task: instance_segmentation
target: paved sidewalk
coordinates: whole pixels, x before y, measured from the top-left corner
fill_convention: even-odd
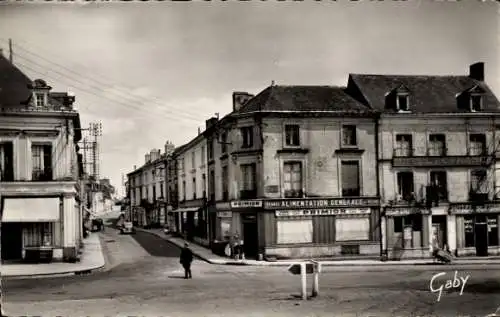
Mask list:
[[[75,263],[55,262],[51,263],[29,264],[3,264],[1,267],[1,273],[4,277],[27,278],[34,278],[60,276],[71,275],[82,273],[86,273],[104,267],[105,262],[100,239],[98,233],[91,233],[87,238],[82,241],[84,245],[80,259],[80,262]]]
[[[196,256],[207,262],[212,264],[233,265],[275,266],[288,266],[294,263],[304,261],[300,259],[273,261],[241,260],[236,260],[220,256],[213,254],[211,250],[194,243],[190,243],[190,248]],[[420,265],[439,264],[430,259],[414,259],[395,261],[366,260],[361,259],[359,260],[319,260],[323,266],[379,266],[402,265]],[[500,264],[500,257],[461,257],[455,259],[452,264],[466,265],[469,264]],[[162,229],[146,229],[136,228],[138,230],[154,234],[180,247],[183,247],[185,240],[181,238],[174,237],[163,232]]]

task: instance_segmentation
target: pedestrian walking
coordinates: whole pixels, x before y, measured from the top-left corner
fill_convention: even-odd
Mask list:
[[[193,260],[193,254],[190,248],[189,247],[188,243],[185,243],[180,256],[180,262],[182,265],[184,269],[185,273],[185,279],[192,278],[191,269],[191,264]]]

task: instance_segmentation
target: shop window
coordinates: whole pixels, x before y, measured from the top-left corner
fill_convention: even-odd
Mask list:
[[[280,244],[308,243],[313,243],[313,219],[290,219],[284,220],[277,220],[277,243]]]
[[[410,215],[406,216],[397,216],[393,217],[394,221],[394,232],[397,233],[402,233],[404,227],[411,227],[412,231],[421,231],[422,229],[422,219],[421,215]]]
[[[472,216],[464,216],[464,223],[465,243],[465,247],[474,247],[475,245],[474,224],[474,217]]]
[[[487,223],[488,221],[488,245],[491,246],[498,246],[498,223],[497,216],[488,216]]]
[[[336,241],[348,241],[369,240],[370,226],[370,222],[369,218],[338,218],[335,220],[336,226]]]
[[[220,231],[219,240],[229,240],[231,233],[231,225],[232,219],[230,218],[219,218],[220,220]]]
[[[396,216],[393,218],[394,222],[394,232],[397,233],[402,233],[403,231],[403,216]]]

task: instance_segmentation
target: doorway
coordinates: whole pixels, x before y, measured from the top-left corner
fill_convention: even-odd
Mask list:
[[[22,223],[2,223],[1,246],[1,258],[6,261],[13,260],[22,260]]]
[[[482,215],[477,215],[475,225],[475,236],[476,256],[488,256],[488,227],[487,220],[486,216]]]
[[[245,257],[250,258],[256,258],[258,253],[258,235],[257,218],[255,214],[242,214],[241,218],[242,220],[243,237],[244,245],[244,249]]]
[[[440,249],[444,249],[444,247],[447,243],[447,229],[446,224],[447,216],[445,215],[441,215],[437,216],[432,216],[432,227],[433,241],[437,241],[437,243]]]

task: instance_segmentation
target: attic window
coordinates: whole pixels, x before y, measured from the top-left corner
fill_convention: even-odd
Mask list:
[[[471,112],[476,112],[481,111],[482,107],[482,96],[479,94],[471,94],[470,99],[470,108]]]
[[[44,107],[45,105],[45,94],[43,93],[35,93],[35,103],[36,107]]]
[[[396,109],[399,111],[409,111],[409,95],[407,94],[399,94],[397,95],[396,104]]]

